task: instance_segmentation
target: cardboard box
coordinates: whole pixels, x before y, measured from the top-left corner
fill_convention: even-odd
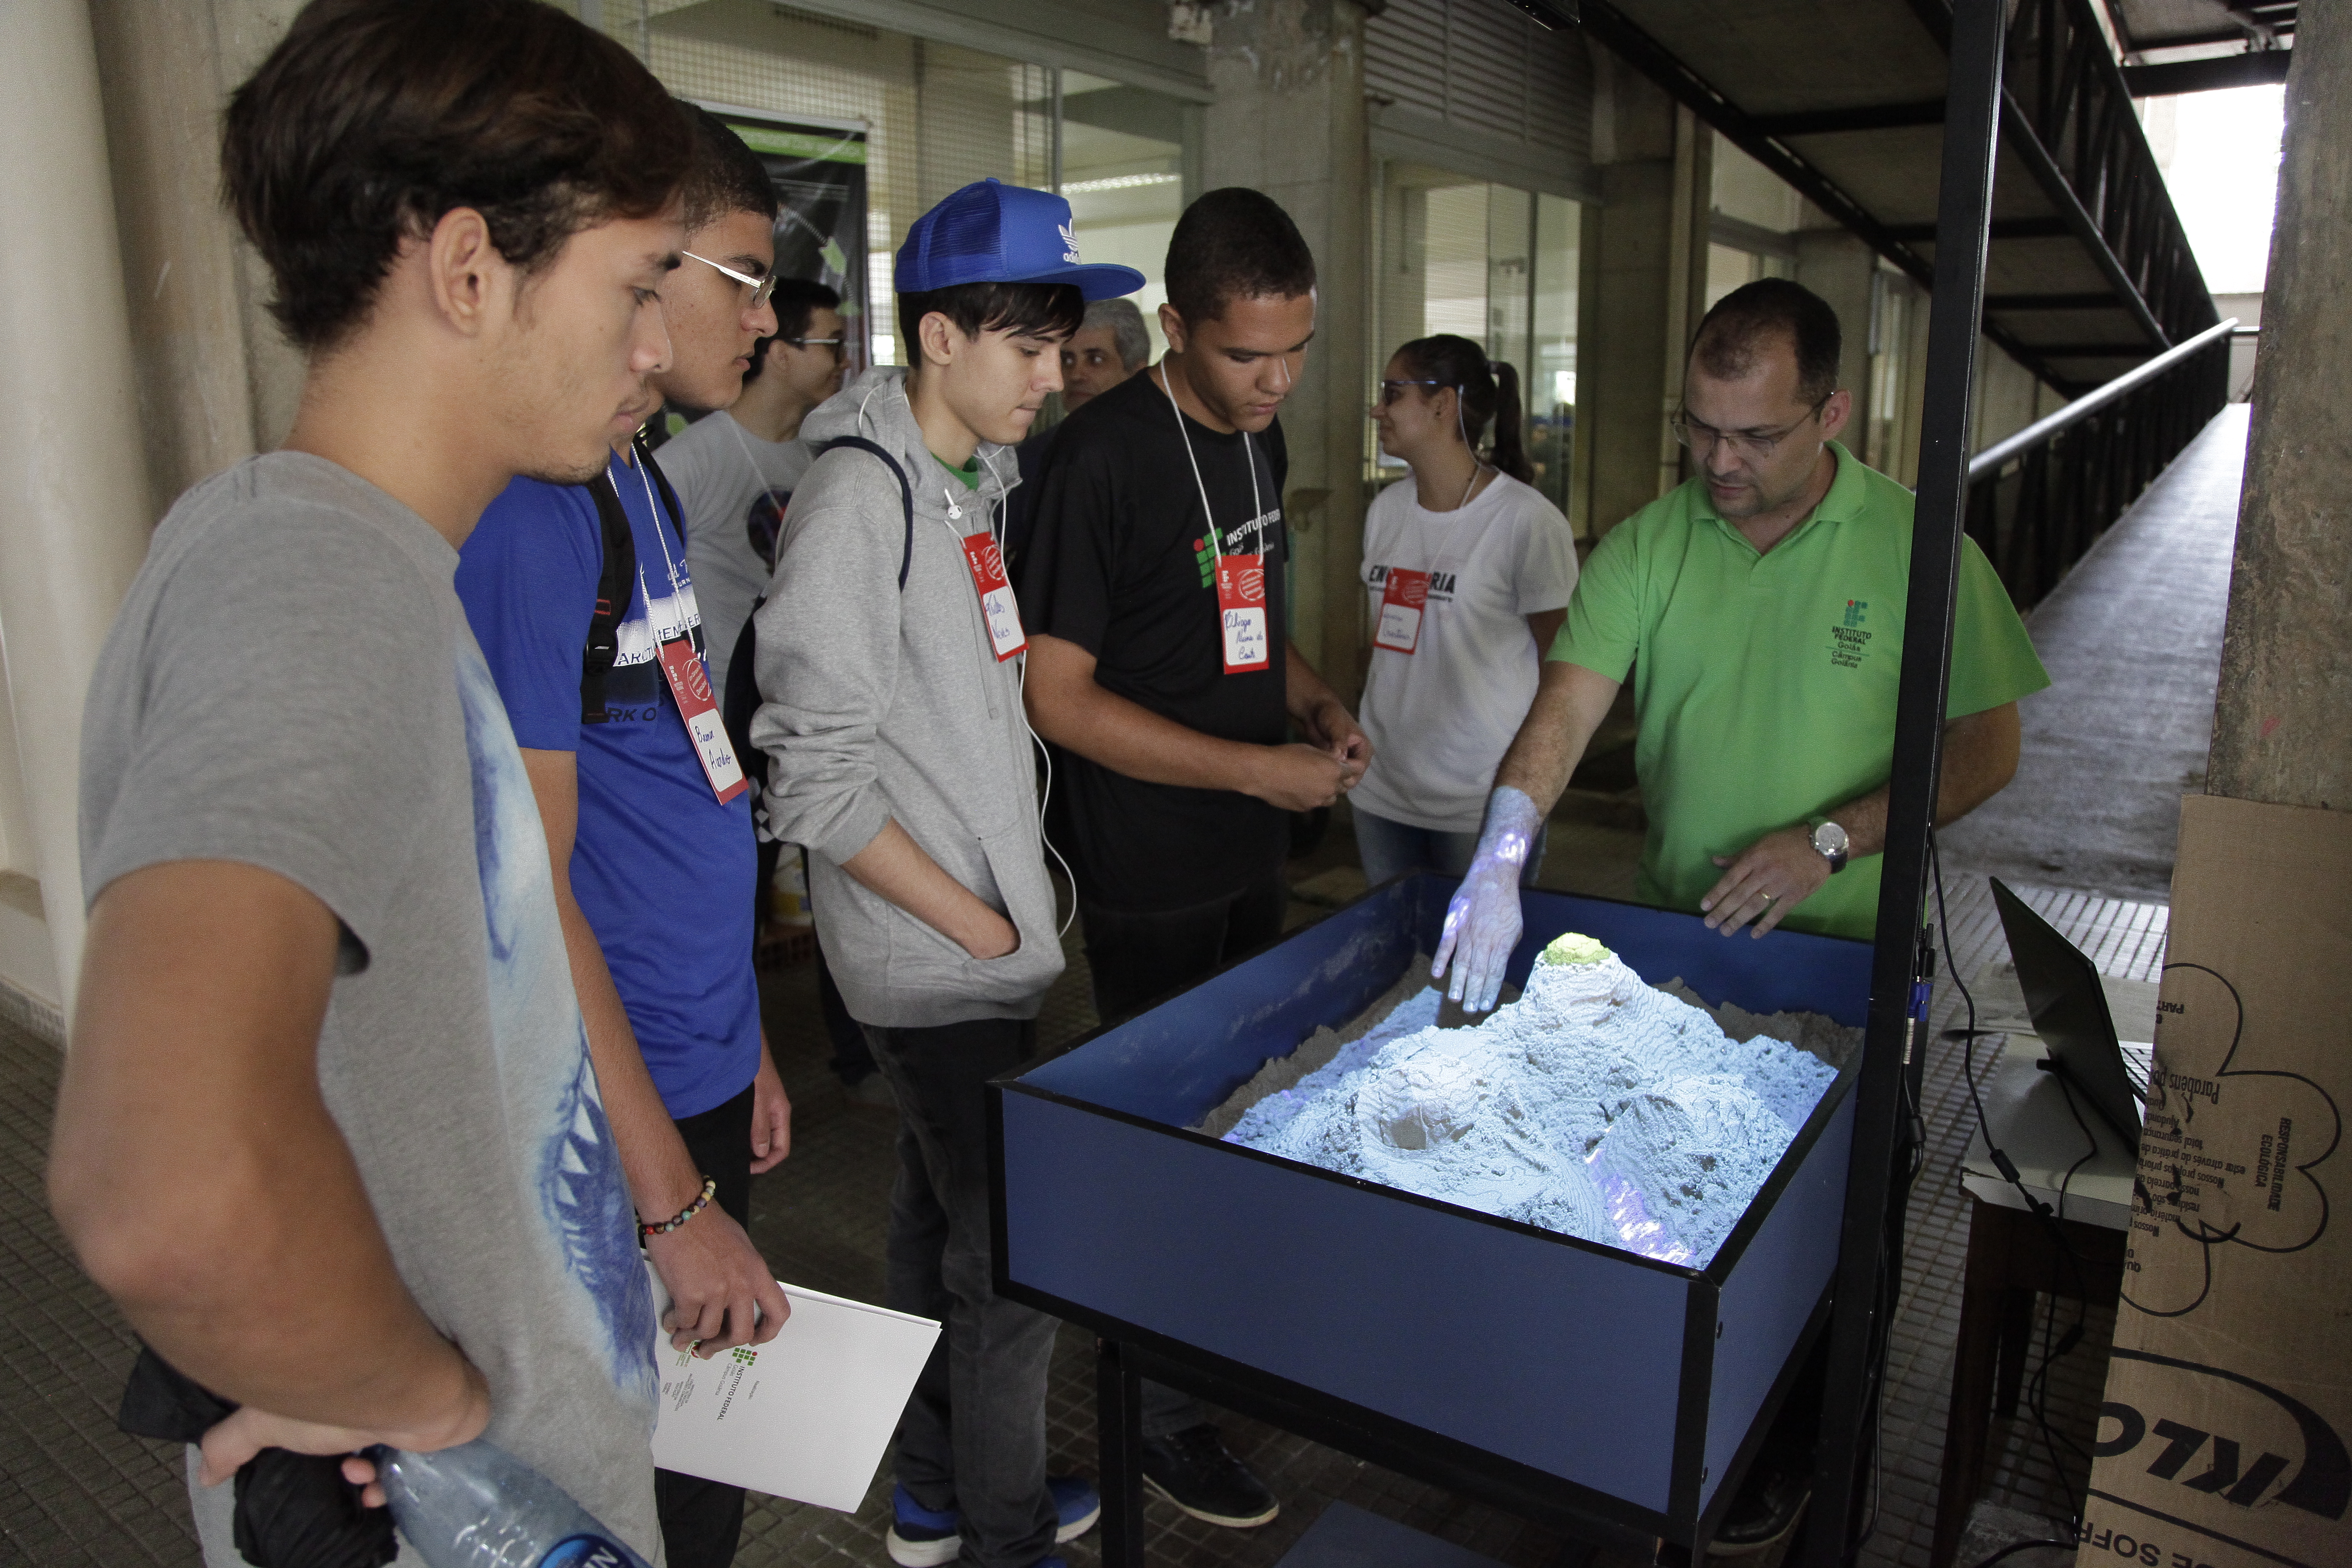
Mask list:
[[[2341,1107],[2352,1102],[2352,815],[2191,795],[2184,805],[2151,1085],[2114,1350],[2099,1427],[2077,1568],[2242,1568],[2352,1564],[2352,1151],[2344,1150]]]

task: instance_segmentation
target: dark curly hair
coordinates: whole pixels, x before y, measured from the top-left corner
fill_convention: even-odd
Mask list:
[[[296,346],[313,352],[332,348],[363,321],[403,243],[461,205],[480,211],[499,255],[528,274],[550,264],[574,232],[612,218],[651,216],[668,206],[691,166],[694,132],[674,98],[619,44],[538,0],[311,0],[255,74],[230,97],[221,151],[225,198],[274,276],[273,315]]]

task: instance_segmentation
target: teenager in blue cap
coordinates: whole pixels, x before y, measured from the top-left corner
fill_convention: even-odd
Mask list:
[[[964,187],[916,221],[897,257],[898,317],[909,366],[872,369],[809,416],[802,435],[820,453],[802,479],[782,529],[768,599],[756,617],[755,667],[761,700],[750,736],[771,758],[768,810],[778,837],[806,847],[820,942],[850,1013],[863,1027],[902,1110],[888,1246],[888,1305],[946,1321],[947,1331],[919,1381],[898,1432],[892,1558],[905,1568],[963,1562],[978,1568],[1035,1568],[1099,1516],[1093,1487],[1045,1477],[1045,1386],[1056,1321],[993,1293],[983,1085],[1032,1055],[1040,1002],[1064,965],[1037,814],[1034,751],[1021,701],[1025,641],[1002,563],[1002,500],[1018,479],[1013,451],[1061,378],[1059,347],[1079,327],[1087,300],[1134,292],[1144,281],[1133,268],[1081,263],[1062,198],[988,180]]]

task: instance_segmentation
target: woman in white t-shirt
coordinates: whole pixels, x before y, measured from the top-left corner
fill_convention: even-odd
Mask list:
[[[1360,714],[1374,748],[1372,763],[1349,796],[1361,866],[1372,885],[1417,868],[1459,877],[1470,865],[1496,768],[1528,711],[1538,687],[1540,659],[1560,625],[1577,577],[1577,560],[1570,525],[1559,510],[1528,483],[1517,375],[1468,339],[1445,333],[1405,343],[1389,361],[1372,414],[1383,452],[1406,461],[1413,476],[1382,490],[1367,514],[1362,570],[1376,639]],[[1540,837],[1527,860],[1530,883],[1543,859]],[[1492,426],[1495,443],[1482,457],[1478,444]]]

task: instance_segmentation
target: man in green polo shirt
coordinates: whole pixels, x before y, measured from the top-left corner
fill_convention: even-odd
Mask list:
[[[1610,532],[1585,565],[1528,716],[1498,770],[1477,852],[1449,909],[1432,972],[1471,1013],[1492,1008],[1521,928],[1518,878],[1530,845],[1631,669],[1637,683],[1637,767],[1650,823],[1637,889],[1646,901],[1699,911],[1724,935],[1780,925],[1868,939],[1874,929],[1912,542],[1913,496],[1837,444],[1853,400],[1836,383],[1842,336],[1834,311],[1795,282],[1767,279],[1734,291],[1709,311],[1694,342],[1676,430],[1698,472]],[[1961,817],[2009,783],[2020,754],[2017,700],[2049,684],[2011,603],[1975,543],[1964,541],[1937,820]],[[1804,1507],[1819,1411],[1818,1381],[1793,1394],[1715,1539],[1717,1552],[1760,1550],[1785,1536]]]
[[[1851,415],[1851,394],[1837,388],[1840,324],[1827,303],[1792,281],[1767,279],[1734,291],[1710,310],[1695,340],[1675,428],[1699,471],[1608,534],[1585,566],[1528,715],[1499,768],[1478,856],[1451,909],[1433,973],[1454,970],[1448,994],[1478,1010],[1491,1006],[1519,931],[1517,866],[1630,670],[1637,684],[1637,768],[1650,824],[1638,887],[1645,901],[1704,912],[1710,929],[1761,934],[1778,925],[1867,939],[1874,929],[1912,542],[1913,496],[1834,440]],[[2010,782],[2019,755],[2018,699],[2049,684],[2013,605],[1976,544],[1963,542],[1937,821],[1961,817]]]

